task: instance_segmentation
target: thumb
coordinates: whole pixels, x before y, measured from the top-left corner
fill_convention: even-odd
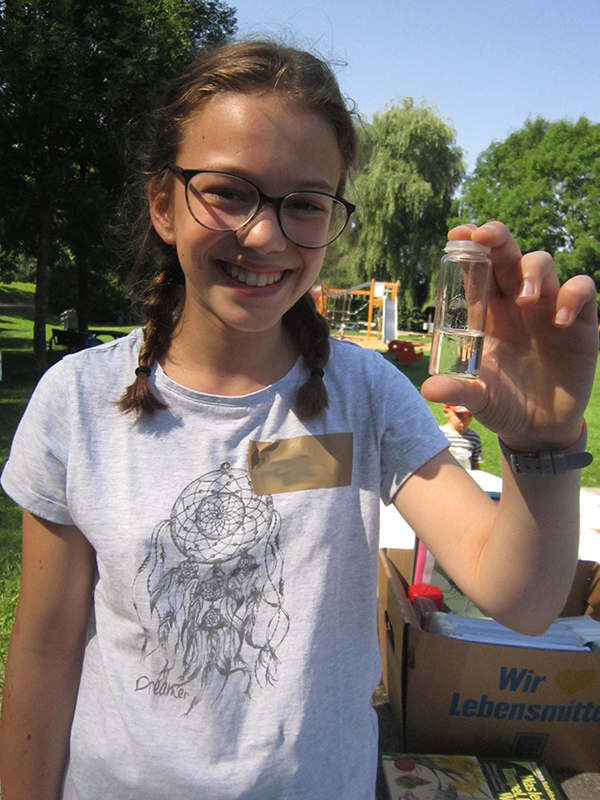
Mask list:
[[[487,394],[484,384],[476,379],[454,378],[447,375],[434,375],[427,379],[421,387],[421,394],[426,400],[436,403],[447,403],[453,405],[461,405],[467,407],[474,415],[483,410],[487,402]]]

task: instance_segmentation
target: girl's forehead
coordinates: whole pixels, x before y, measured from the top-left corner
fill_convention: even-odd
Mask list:
[[[275,91],[261,94],[222,93],[211,98],[199,109],[191,115],[186,125],[178,156],[178,162],[183,168],[252,172],[283,170],[303,173],[310,184],[321,183],[329,191],[337,189],[341,173],[341,155],[333,127],[325,118],[297,103],[289,102]]]

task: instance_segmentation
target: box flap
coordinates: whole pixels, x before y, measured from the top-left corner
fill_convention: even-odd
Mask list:
[[[415,548],[403,549],[387,548],[385,551],[387,557],[395,567],[404,580],[408,583],[412,583],[413,568],[415,553]]]
[[[600,565],[593,562],[583,562],[593,564],[589,571],[587,583],[587,607],[584,613],[593,617],[596,621],[600,621]]]
[[[589,615],[600,622],[600,565],[590,561],[578,561],[576,572],[569,597],[561,613],[561,617]]]
[[[399,571],[390,557],[391,555],[398,559],[398,554],[409,552],[407,551],[389,550],[384,553],[379,552],[383,559],[382,565],[386,576],[388,580],[388,591],[392,592],[397,606],[404,622],[419,627],[417,618],[412,604],[408,597],[408,580]],[[400,563],[406,564],[402,557],[400,557]]]

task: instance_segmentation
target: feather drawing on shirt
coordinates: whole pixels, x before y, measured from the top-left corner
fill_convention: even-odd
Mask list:
[[[164,661],[159,674],[151,678],[155,693],[184,698],[189,701],[188,715],[205,694],[216,701],[234,675],[242,678],[245,695],[250,698],[253,685],[275,684],[279,661],[276,651],[289,630],[289,618],[283,606],[283,559],[279,539],[280,519],[270,495],[255,495],[247,473],[224,463],[219,470],[207,474],[189,484],[174,502],[169,519],[159,523],[153,532],[149,551],[138,571],[133,586],[134,605],[146,635],[141,655],[159,654]],[[137,682],[142,687],[149,679],[145,677]]]

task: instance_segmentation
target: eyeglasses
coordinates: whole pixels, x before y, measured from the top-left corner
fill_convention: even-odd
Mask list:
[[[353,204],[341,198],[318,191],[294,191],[277,198],[268,196],[252,183],[233,174],[212,171],[183,169],[173,163],[168,163],[163,167],[182,177],[185,182],[186,200],[190,213],[198,223],[209,230],[222,232],[238,231],[250,222],[266,203],[274,206],[281,231],[288,240],[301,247],[309,249],[319,249],[331,244],[343,231],[355,209]]]

